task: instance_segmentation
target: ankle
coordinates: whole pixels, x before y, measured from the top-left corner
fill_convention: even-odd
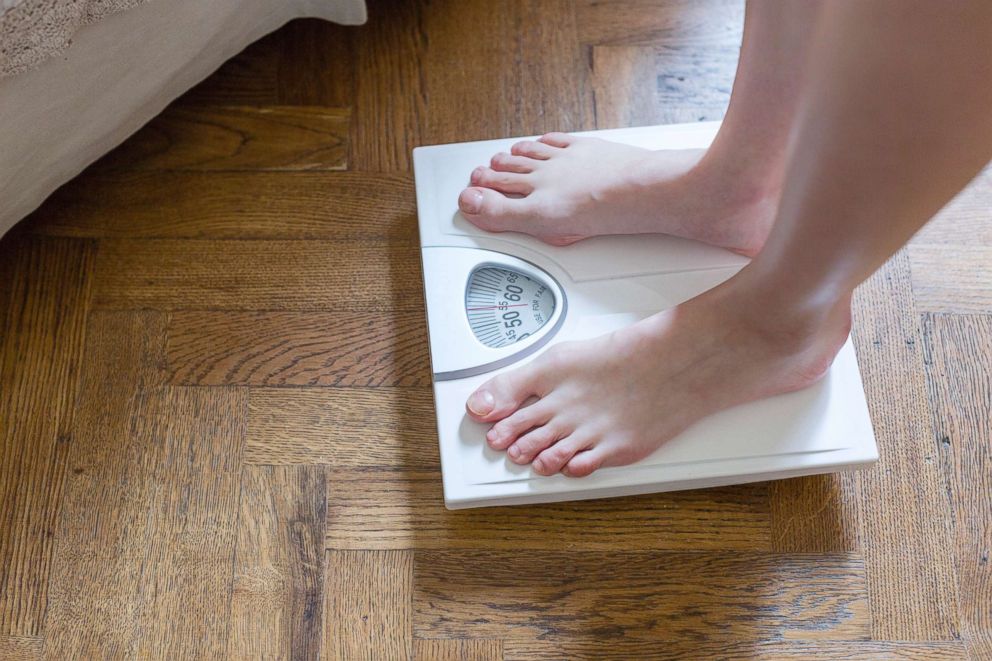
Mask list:
[[[783,173],[781,167],[770,167],[764,164],[754,165],[743,163],[728,155],[715,153],[719,150],[709,149],[686,175],[687,180],[709,189],[715,195],[719,196],[730,204],[742,207],[750,207],[778,197],[782,187]]]
[[[713,207],[711,228],[716,234],[714,244],[753,258],[761,251],[772,227],[780,196],[781,178],[771,173],[756,170],[750,171],[733,164],[723,163],[704,157],[685,175],[684,180],[687,187],[697,199],[705,199]]]
[[[817,353],[821,351],[836,353],[848,336],[851,328],[851,292],[844,292],[834,295],[823,293],[791,293],[777,283],[769,283],[758,279],[746,269],[725,284],[723,305],[730,307],[739,315],[744,325],[769,344],[776,347],[785,355],[794,355],[813,351]]]

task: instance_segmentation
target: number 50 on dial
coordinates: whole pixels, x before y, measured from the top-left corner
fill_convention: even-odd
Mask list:
[[[555,296],[546,285],[524,274],[504,267],[487,266],[476,269],[470,276],[466,291],[465,306],[470,326],[479,341],[489,347],[499,348],[521,341],[544,326],[551,317],[556,307]]]

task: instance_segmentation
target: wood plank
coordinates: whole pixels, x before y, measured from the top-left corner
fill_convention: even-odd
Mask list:
[[[961,642],[826,641],[822,642],[758,640],[738,641],[722,641],[691,639],[655,641],[632,641],[616,638],[605,638],[577,643],[568,642],[556,643],[509,640],[504,643],[504,661],[559,661],[564,658],[573,661],[626,661],[633,658],[642,661],[678,661],[689,658],[699,661],[750,661],[759,657],[781,661],[806,661],[813,659],[828,661],[959,661],[964,658],[965,650]]]
[[[350,109],[307,106],[243,106],[221,105],[201,106],[173,105],[153,119],[97,165],[95,170],[149,170],[262,171],[343,170],[347,168],[348,140]]]
[[[914,236],[912,243],[919,244],[979,245],[992,248],[992,165],[984,169],[979,175]]]
[[[325,586],[323,545],[326,519],[326,486],[324,469],[312,466],[253,466],[244,468],[234,571],[234,584],[231,611],[231,633],[227,657],[241,659],[319,659],[321,654],[324,596]]]
[[[624,498],[528,506],[449,511],[444,508],[440,473],[405,469],[401,471],[334,470],[329,481],[329,512],[327,546],[338,549],[477,549],[553,551],[558,550],[770,550],[766,484],[760,484]]]
[[[278,32],[282,39],[278,68],[278,96],[280,104],[291,105],[310,105],[330,107],[350,107],[355,99],[355,37],[359,29],[353,26],[341,26],[320,19],[307,18],[291,21]]]
[[[6,661],[34,661],[42,658],[42,651],[43,641],[41,637],[23,636],[14,636],[0,635],[0,657]]]
[[[426,115],[423,141],[427,144],[531,135],[554,130],[570,131],[593,128],[591,100],[586,83],[587,68],[577,36],[573,4],[567,0],[526,0],[512,3],[429,3],[424,10],[424,29],[431,36],[423,60],[425,85],[432,107],[451,109],[447,112],[433,112]],[[540,52],[540,66],[529,58]]]
[[[818,475],[771,482],[769,487],[772,535],[772,546],[775,551],[797,553],[835,553],[859,550],[859,524],[857,499],[857,477],[852,473],[837,474]]]
[[[92,174],[88,172],[59,189],[25,223],[33,232],[51,235],[110,238],[170,238],[388,240],[395,243],[417,245],[417,219],[413,182],[411,176],[337,172],[330,174],[305,173],[149,172]]]
[[[862,561],[853,555],[780,555],[751,553],[635,552],[542,552],[539,557],[522,557],[518,551],[444,551],[416,553],[414,579],[414,635],[423,638],[482,638],[569,641],[576,645],[609,637],[636,640],[698,639],[703,636],[724,640],[780,639],[805,640],[868,639],[869,621]]]
[[[510,27],[510,36],[515,42],[514,62],[517,69],[513,72],[517,85],[514,111],[511,117],[511,135],[539,134],[551,131],[581,131],[595,128],[592,91],[589,87],[587,57],[580,44],[573,0],[527,0],[513,4],[518,10]],[[529,59],[536,53],[540,53],[539,65]]]
[[[170,315],[166,355],[172,383],[183,385],[323,386],[380,386],[426,387],[431,385],[431,379],[426,322],[423,312],[386,310],[381,312],[176,312]]]
[[[149,473],[157,458],[150,431],[162,407],[158,385],[162,380],[160,357],[165,328],[163,316],[153,313],[93,313],[88,324],[87,345],[70,460],[71,473],[58,530],[58,543],[52,569],[49,612],[46,624],[46,653],[53,658],[84,658],[88,656],[133,655],[136,646],[134,626],[143,581],[141,564],[155,535],[148,519],[154,498],[164,496]]]
[[[420,131],[430,116],[440,111],[430,112],[420,64],[428,40],[419,11],[425,0],[412,1],[379,0],[368,2],[368,23],[355,29],[353,133],[349,159],[351,169],[377,172],[410,171],[412,167],[412,148],[425,143]],[[436,101],[432,99],[431,106],[441,108]],[[471,42],[462,35],[463,45]],[[455,110],[447,106],[443,112]]]
[[[345,661],[362,658],[399,660],[412,658],[412,624],[413,560],[412,553],[405,551],[327,551],[328,582],[336,588],[328,592],[325,625],[325,647],[329,658]]]
[[[424,7],[424,29],[430,37],[422,64],[424,83],[432,107],[445,108],[445,112],[430,113],[424,117],[423,142],[429,144],[500,138],[523,134],[513,132],[515,106],[520,100],[515,78],[514,50],[517,38],[510,34],[513,17],[519,3],[444,2]]]
[[[94,306],[107,309],[210,310],[423,310],[423,298],[419,250],[414,247],[381,242],[343,243],[324,241],[108,240],[101,243],[94,284]]]
[[[912,269],[912,288],[918,312],[946,312],[988,314],[992,313],[992,245],[982,245],[926,244],[914,243],[907,248]]]
[[[414,639],[413,658],[419,661],[503,661],[503,652],[502,641],[490,640],[428,640]]]
[[[223,388],[161,388],[165,323],[161,314],[145,313],[96,313],[91,316],[76,419],[70,453],[70,477],[58,529],[46,626],[45,655],[50,658],[220,656],[226,649],[246,401],[243,390]]]
[[[248,420],[249,432],[245,458],[248,464],[291,464],[316,463],[339,467],[378,467],[435,469],[439,464],[432,392],[429,388],[378,388],[255,389],[251,390]]]
[[[861,524],[860,545],[864,552],[872,618],[872,638],[883,640],[944,640],[958,637],[957,598],[952,556],[946,552],[952,545],[951,514],[939,465],[935,460],[937,449],[924,379],[919,321],[912,296],[907,255],[902,250],[855,292],[853,336],[880,455],[878,464],[857,473]]]
[[[164,391],[164,415],[152,437],[166,452],[154,476],[167,493],[149,501],[149,519],[156,538],[146,541],[148,552],[140,563],[144,567],[142,597],[135,624],[141,635],[135,652],[138,658],[161,656],[168,658],[217,657],[227,648],[232,591],[231,569],[235,548],[246,403],[245,390],[221,388],[174,388]],[[126,530],[109,531],[113,540]],[[97,509],[97,515],[106,515],[107,505]],[[178,618],[178,614],[196,614]]]
[[[728,104],[735,71],[738,46],[702,47],[679,49],[633,46],[597,46],[592,49],[592,86],[594,95],[597,129],[716,120],[722,119]]]
[[[741,42],[744,8],[743,0],[668,0],[661,2],[654,0],[580,0],[576,5],[579,40],[585,44],[606,45],[664,45],[669,47],[696,46],[739,46]]]
[[[972,658],[992,658],[992,498],[992,316],[926,315],[924,322],[924,340],[928,389],[937,435],[940,439],[939,454],[948,481],[949,493],[954,511],[956,561],[962,633],[968,643]]]
[[[223,64],[207,78],[178,99],[174,105],[216,105],[220,104],[263,105],[279,103],[278,92],[278,71],[284,36],[281,30],[262,37]]]
[[[79,369],[82,361],[86,319],[90,298],[91,270],[97,247],[93,241],[29,237],[18,234],[7,237],[0,245],[0,308],[0,432],[0,630],[0,636],[33,637],[41,634],[45,616],[55,528],[59,516],[67,466],[66,453],[73,440],[72,427]]]

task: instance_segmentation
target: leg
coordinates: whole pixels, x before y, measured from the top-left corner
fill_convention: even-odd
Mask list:
[[[459,202],[463,214],[482,228],[494,231],[522,231],[559,245],[599,234],[662,232],[699,240],[754,255],[767,235],[778,198],[785,147],[801,81],[812,28],[820,2],[749,2],[746,13],[742,49],[729,108],[718,136],[704,156],[702,150],[668,150],[655,152],[600,140],[556,133],[514,145],[511,154],[495,154],[489,167],[477,168]]]
[[[797,113],[782,196],[772,232],[760,256],[731,280],[691,301],[603,338],[556,347],[525,367],[492,379],[468,400],[469,413],[479,420],[495,423],[487,440],[519,463],[533,462],[537,472],[584,476],[599,467],[629,463],[643,457],[700,417],[739,403],[806,386],[824,374],[848,334],[852,290],[892,254],[992,158],[992,28],[992,5],[985,0],[933,4],[926,0],[879,0],[829,3],[822,11],[812,49],[809,76]],[[520,408],[529,397],[538,397],[536,403]]]

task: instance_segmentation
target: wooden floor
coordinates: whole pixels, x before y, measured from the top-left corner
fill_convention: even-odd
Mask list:
[[[547,506],[448,512],[442,507],[409,154],[414,145],[639,124],[719,119],[726,108],[739,43],[741,10],[739,3],[644,0],[399,0],[372,3],[369,25],[354,29],[300,20],[251,46],[119,148],[59,191],[0,244],[0,659],[163,658],[501,659],[992,658],[992,176],[987,172],[857,293],[855,339],[881,452],[879,464],[864,472],[672,494]]]

